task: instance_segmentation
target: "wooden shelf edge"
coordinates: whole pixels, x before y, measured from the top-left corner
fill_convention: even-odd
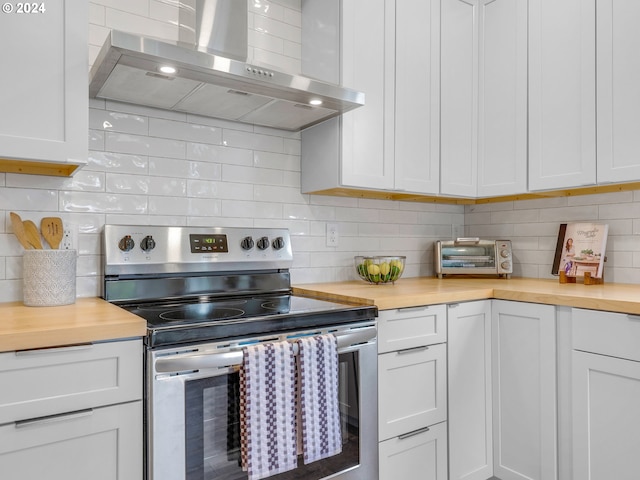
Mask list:
[[[9,159],[0,158],[0,172],[5,173],[13,173],[51,176],[70,177],[78,171],[85,163],[60,163],[37,161]]]
[[[618,192],[640,190],[640,182],[631,182],[627,183],[599,185],[567,189],[544,191],[502,196],[477,198],[457,197],[450,197],[438,195],[412,194],[400,192],[371,190],[340,187],[310,192],[304,192],[305,194],[335,196],[344,197],[418,202],[468,205],[494,203],[510,201],[527,200],[568,196],[576,196]]]

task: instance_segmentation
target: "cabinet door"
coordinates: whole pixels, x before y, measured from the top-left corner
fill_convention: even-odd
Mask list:
[[[395,73],[395,190],[434,194],[439,193],[439,111],[440,13],[440,0],[402,0],[396,2]]]
[[[102,480],[140,480],[142,476],[142,460],[144,453],[142,439],[142,401],[76,412],[63,415],[7,424],[0,426],[0,470],[4,479],[20,479],[77,480],[81,479]]]
[[[0,57],[2,61],[2,74],[0,78],[0,91],[2,95],[2,113],[0,117],[0,158],[86,163],[88,151],[88,89],[88,2],[81,0],[60,0],[53,2],[23,3],[11,2],[15,13],[0,15],[0,29],[5,40],[0,45]],[[27,6],[42,5],[44,11],[37,13],[16,13],[19,5]]]
[[[491,361],[491,300],[450,305],[448,311],[448,413],[449,435],[449,480],[485,480],[493,476]]]
[[[393,151],[393,107],[393,95],[387,95],[387,88],[393,88],[393,49],[387,46],[393,45],[394,2],[382,0],[343,0],[342,5],[342,84],[365,93],[365,105],[341,116],[342,130],[342,160],[341,183],[345,186],[372,188],[392,189],[394,184]]]
[[[383,354],[378,356],[379,440],[384,440],[416,430],[446,420],[447,411],[446,376],[446,344],[438,344]]]
[[[527,0],[481,0],[479,4],[479,67],[478,80],[479,84],[478,165],[477,193],[480,197],[512,194],[526,192],[527,144]]]
[[[474,197],[477,193],[477,180],[478,88],[478,0],[442,0],[441,5],[441,174],[441,193]]]
[[[636,0],[598,0],[597,5],[597,144],[597,177],[599,183],[610,182],[626,182],[640,179],[640,137],[638,133],[640,129],[640,88],[640,58],[637,54],[637,47],[640,43],[640,30],[636,27],[640,16],[640,3]]]
[[[494,474],[502,480],[555,480],[557,476],[556,351],[555,344],[555,306],[495,300],[492,305],[492,337],[493,390]]]
[[[574,351],[573,356],[573,380],[574,478],[584,480],[635,480],[640,478],[640,458],[637,454],[640,450],[640,408],[640,363],[600,355]]]
[[[557,189],[592,184],[596,182],[595,57],[595,0],[529,0],[529,190]]]
[[[414,480],[418,478],[422,480],[447,480],[447,438],[446,421],[417,431],[381,442],[379,448],[379,480]]]

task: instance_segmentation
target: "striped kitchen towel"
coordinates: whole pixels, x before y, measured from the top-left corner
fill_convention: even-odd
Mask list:
[[[299,399],[301,414],[302,446],[305,464],[335,455],[342,451],[342,440],[340,424],[340,415],[338,399],[338,362],[337,343],[334,335],[329,334],[298,339],[299,353],[298,363],[299,367]]]
[[[296,407],[295,360],[292,343],[286,342],[251,345],[243,348],[243,364],[240,370],[240,395],[241,449],[242,469],[248,472],[248,480],[256,480],[297,468],[296,416]]]

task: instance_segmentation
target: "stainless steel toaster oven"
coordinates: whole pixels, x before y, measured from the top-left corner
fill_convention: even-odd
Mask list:
[[[490,275],[509,278],[513,271],[513,263],[511,242],[507,240],[485,240],[475,237],[473,238],[460,238],[453,240],[435,242],[434,262],[436,275],[441,278],[446,275]]]

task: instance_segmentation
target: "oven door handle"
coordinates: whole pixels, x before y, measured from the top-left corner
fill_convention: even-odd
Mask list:
[[[241,350],[222,353],[204,354],[193,354],[177,357],[170,357],[160,358],[156,360],[154,365],[156,373],[174,373],[216,368],[233,367],[242,365],[243,357],[243,352]],[[336,337],[338,350],[368,342],[376,338],[377,330],[375,326],[354,329],[344,334],[335,334]],[[297,344],[294,344],[294,354],[298,354]]]

